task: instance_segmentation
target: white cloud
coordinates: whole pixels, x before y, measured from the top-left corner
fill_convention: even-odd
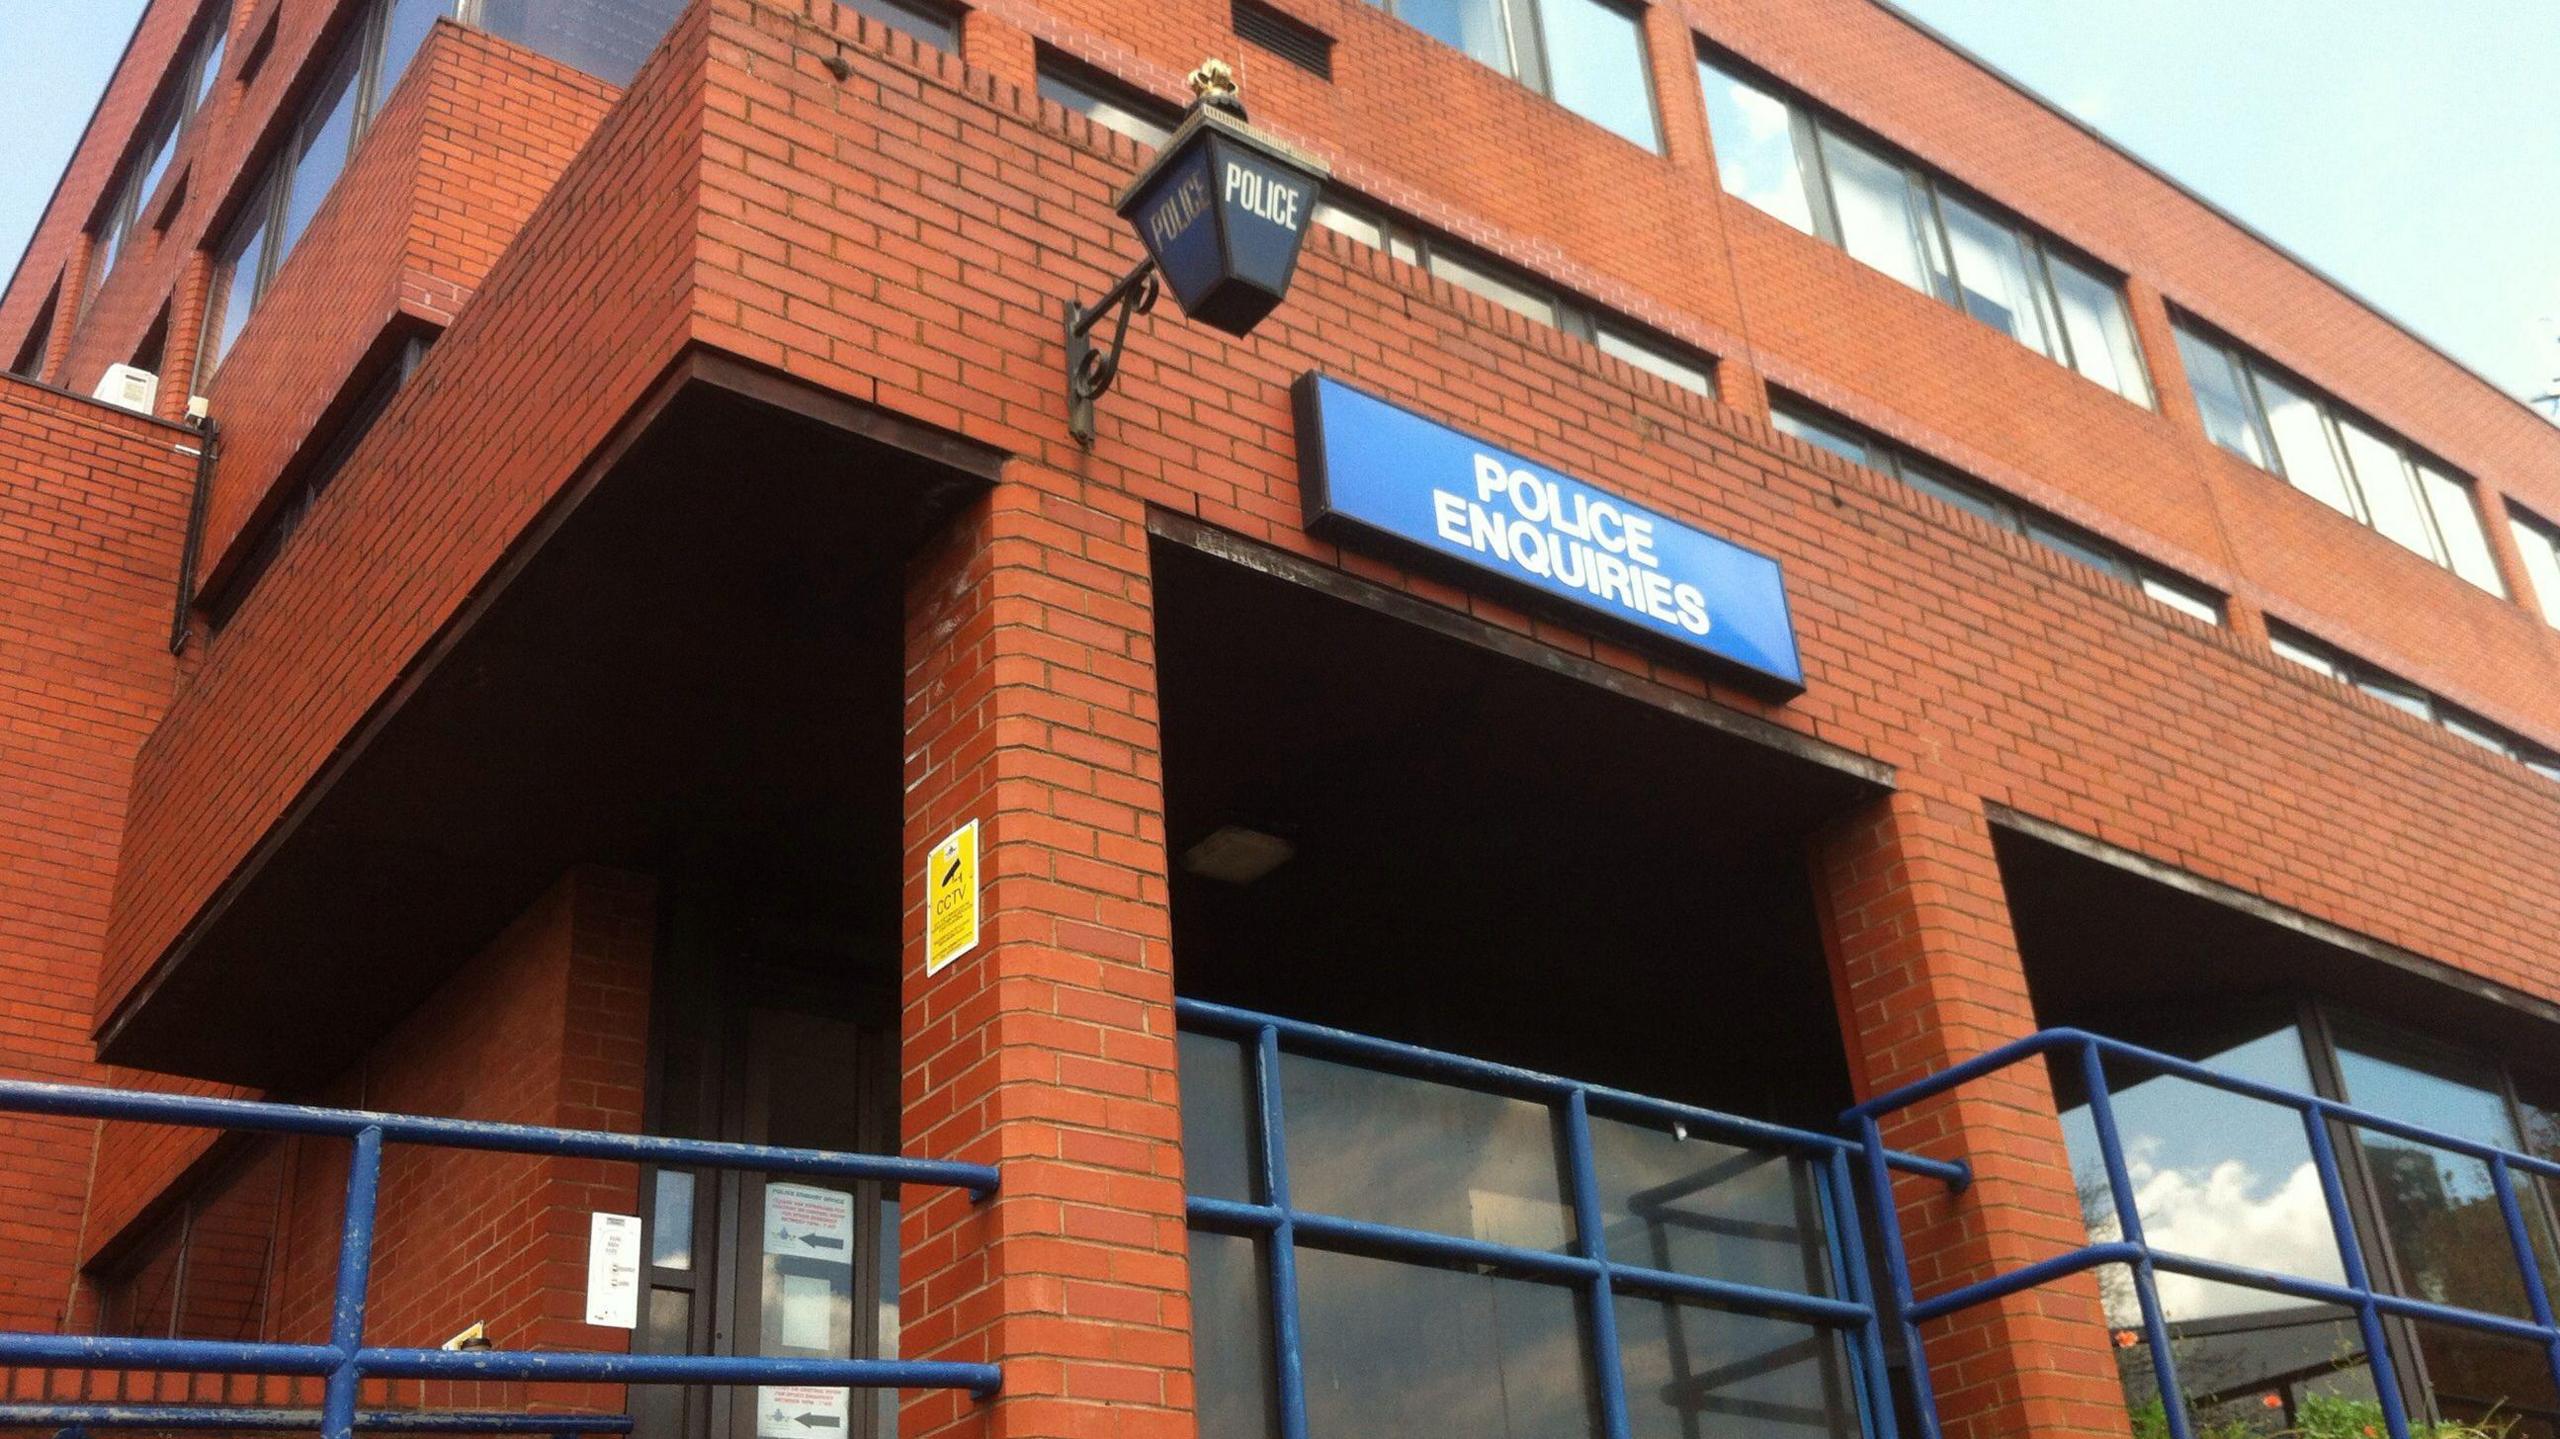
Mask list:
[[[2332,1282],[2343,1279],[2326,1206],[2315,1167],[2306,1161],[2280,1182],[2265,1180],[2240,1159],[2227,1159],[2206,1169],[2156,1167],[2138,1142],[2128,1162],[2147,1239],[2154,1250]],[[2188,1320],[2268,1309],[2298,1302],[2269,1292],[2243,1289],[2163,1272],[2157,1278],[2164,1309],[2171,1320]],[[2139,1324],[2139,1314],[2128,1286],[2108,1283],[2105,1287],[2109,1322],[2119,1328]],[[2105,1242],[2120,1237],[2112,1217],[2092,1226],[2093,1236]]]

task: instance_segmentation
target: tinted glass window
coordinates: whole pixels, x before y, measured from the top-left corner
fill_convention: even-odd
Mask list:
[[[199,109],[212,94],[218,82],[225,53],[228,9],[217,12],[217,17],[210,30],[198,63],[194,83],[193,108]]]
[[[1816,228],[1796,145],[1792,115],[1787,102],[1701,59],[1698,68],[1722,189],[1810,234]]]
[[[1037,79],[1041,97],[1145,145],[1160,147],[1171,135],[1171,126],[1156,119],[1152,108],[1131,97],[1108,94],[1093,84],[1044,68]]]
[[[1544,32],[1544,49],[1554,100],[1647,149],[1660,149],[1643,36],[1638,17],[1600,0],[1541,0],[1538,7]]]
[[[1202,1439],[1264,1439],[1277,1431],[1269,1315],[1271,1311],[1260,1240],[1195,1230],[1189,1235],[1194,1379],[1198,1432]]]
[[[1838,455],[1855,463],[1872,465],[1871,448],[1864,436],[1848,429],[1783,409],[1772,409],[1772,425],[1777,431]]]
[[[923,43],[956,54],[959,48],[959,24],[956,15],[948,11],[923,5],[904,4],[896,0],[850,0],[849,8]]]
[[[1383,223],[1376,218],[1327,200],[1319,200],[1312,213],[1313,221],[1375,248],[1385,249],[1387,245],[1387,232]]]
[[[2060,256],[2048,253],[2046,257],[2062,324],[2068,338],[2073,366],[2083,375],[2142,405],[2151,404],[2152,390],[2120,288],[2106,278]]]
[[[279,259],[290,254],[343,170],[349,154],[356,125],[355,55],[342,55],[319,90],[296,148],[293,165],[288,177],[281,220],[274,246]]]
[[[1637,368],[1700,394],[1711,396],[1715,393],[1711,376],[1704,367],[1679,358],[1656,347],[1623,334],[1604,325],[1596,331],[1595,342],[1599,349]]]
[[[2104,544],[2073,530],[2041,521],[2029,521],[2026,533],[2038,542],[2094,569],[2130,578],[2130,567],[2120,554]]]
[[[627,85],[683,8],[682,0],[618,0],[602,5],[592,0],[482,0],[476,21],[484,28],[614,84]]]
[[[179,137],[178,115],[172,107],[157,123],[149,160],[137,180],[134,196],[135,215],[127,224],[138,223],[140,211],[155,195],[173,160]]]
[[[2162,1250],[2338,1283],[2343,1270],[2302,1120],[2296,1111],[2170,1075],[2111,1065],[2108,1080],[2146,1238]],[[2239,1037],[2183,1045],[2197,1061],[2219,1072],[2302,1093],[2312,1089],[2306,1049],[2294,1024],[2271,1022]],[[2064,1129],[2091,1236],[2112,1241],[2120,1232],[2090,1113],[2083,1101],[2064,1113]],[[2268,1293],[2233,1289],[2163,1272],[2157,1280],[2163,1304],[2172,1320],[2223,1318],[2300,1305]],[[2139,1322],[2130,1287],[2104,1284],[2109,1323],[2121,1329]]]
[[[2333,443],[2329,425],[2320,404],[2261,369],[2253,376],[2285,476],[2295,487],[2348,516],[2361,519],[2360,506]]]
[[[2208,436],[2222,447],[2264,468],[2270,464],[2267,450],[2259,431],[2257,414],[2234,358],[2221,346],[2181,328],[2176,333],[2181,357]]]
[[[1434,250],[1427,265],[1434,276],[1550,326],[1558,324],[1559,312],[1555,299],[1472,261],[1465,260],[1444,251]]]
[[[2042,286],[2031,276],[2033,257],[2019,233],[2004,222],[1954,197],[1942,195],[1940,199],[1961,306],[1973,317],[2002,331],[2030,348],[2051,352],[2038,291]]]
[[[1573,1239],[1571,1216],[1563,1201],[1553,1115],[1545,1105],[1294,1055],[1283,1055],[1281,1070],[1293,1204],[1299,1209],[1537,1250],[1562,1251]]]
[[[2219,625],[2225,620],[2223,608],[2219,600],[2210,594],[2153,574],[2144,574],[2140,580],[2141,587],[2150,597],[2195,618]]]
[[[210,353],[213,367],[218,367],[246,324],[255,305],[266,248],[266,224],[263,207],[255,207],[244,230],[234,239],[228,251],[221,285],[218,321]]]
[[[2486,1161],[2361,1128],[2356,1134],[2373,1174],[2376,1196],[2398,1265],[2401,1291],[2424,1299],[2520,1316],[2526,1313],[2526,1301]],[[2481,1144],[2517,1148],[2519,1137],[2497,1074],[2431,1057],[2422,1059],[2381,1038],[2348,1031],[2340,1036],[2338,1063],[2347,1099],[2361,1107]]]
[[[373,102],[377,110],[386,102],[438,19],[454,10],[456,0],[391,0],[385,27],[384,52]]]
[[[1830,1293],[1827,1239],[1815,1191],[1799,1160],[1595,1116],[1590,1127],[1607,1252],[1613,1263],[1737,1281],[1791,1292]]]
[[[1301,1247],[1298,1262],[1309,1435],[1318,1439],[1584,1439],[1596,1432],[1582,1306],[1573,1290],[1476,1273],[1420,1267]]]
[[[2017,529],[2016,518],[2006,507],[1975,488],[1937,470],[1925,463],[1905,458],[1898,468],[1905,483],[1950,505],[1973,514],[2001,528]]]
[[[1909,178],[1902,166],[1826,128],[1821,135],[1822,156],[1831,180],[1831,196],[1844,248],[1854,257],[1918,290],[1930,289],[1913,215]]]
[[[1840,1340],[1825,1331],[1794,1323],[1633,1296],[1619,1296],[1616,1305],[1631,1439],[1695,1439],[1699,1436],[1730,1436],[1734,1439],[1807,1439],[1858,1434]]]
[[[1252,1181],[1253,1134],[1257,1128],[1246,1054],[1236,1041],[1184,1032],[1179,1035],[1180,1076],[1186,1185],[1191,1194],[1248,1202],[1257,1198]]]

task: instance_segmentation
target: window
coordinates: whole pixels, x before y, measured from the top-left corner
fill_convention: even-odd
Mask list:
[[[1170,106],[1054,55],[1043,53],[1038,64],[1037,84],[1039,96],[1148,147],[1161,147],[1181,120]]]
[[[202,598],[209,624],[217,630],[226,625],[310,514],[317,501],[388,408],[424,356],[429,342],[424,338],[406,341],[386,366],[363,387],[312,463],[292,481],[239,565],[217,593]]]
[[[1696,61],[1723,190],[1802,231],[1818,236],[1915,290],[1931,295],[2135,403],[2150,407],[2154,395],[2119,285],[2041,234],[1901,156],[1703,52]]]
[[[1624,1394],[1632,1435],[1722,1433],[1843,1439],[1860,1432],[1855,1361],[1840,1332],[1779,1315],[1745,1314],[1677,1297],[1645,1273],[1725,1280],[1810,1299],[1836,1295],[1830,1205],[1817,1164],[1800,1156],[1708,1138],[1633,1099],[1589,1104],[1587,1166],[1565,1143],[1564,1103],[1481,1089],[1467,1060],[1443,1060],[1429,1078],[1302,1051],[1292,1035],[1258,1046],[1185,1028],[1179,1037],[1186,1166],[1198,1213],[1189,1240],[1202,1439],[1260,1439],[1275,1434],[1280,1385],[1290,1384],[1315,1437],[1393,1434],[1422,1439],[1561,1439],[1595,1435],[1601,1385]],[[1454,1264],[1428,1248],[1451,1239],[1531,1256],[1607,1254],[1617,1344],[1595,1354],[1593,1281],[1496,1261]],[[1270,1277],[1281,1263],[1294,1278],[1296,1353],[1277,1363],[1286,1291]],[[1270,1093],[1276,1154],[1256,1143]],[[1273,1229],[1285,1203],[1294,1241],[1284,1252]],[[1329,1220],[1381,1226],[1353,1240]]]
[[[2181,316],[2175,318],[2178,347],[2208,436],[2225,449],[2284,478],[2307,495],[2379,532],[2491,594],[2506,595],[2471,484],[2302,383]]]
[[[2523,764],[2547,778],[2560,779],[2560,755],[2455,706],[2424,689],[2299,631],[2271,621],[2269,625],[2271,649],[2281,658],[2355,688],[2409,714],[2435,724],[2464,739]]]
[[[2222,597],[2184,577],[2151,563],[2117,545],[1951,471],[1855,425],[1783,397],[1772,406],[1773,429],[1894,477],[1913,488],[2134,586],[2158,602],[2204,622],[2218,626],[2226,621]]]
[[[2546,620],[2555,627],[2560,627],[2560,528],[2522,510],[2510,507],[2511,532],[2523,560],[2529,582]]]
[[[1711,360],[1669,339],[1645,333],[1499,261],[1372,209],[1338,192],[1319,202],[1312,214],[1317,223],[1420,267],[1448,283],[1590,342],[1601,351],[1671,383],[1712,398],[1715,394]]]
[[[628,85],[683,9],[682,0],[613,0],[607,4],[588,0],[466,0],[463,19],[617,86]]]
[[[116,183],[112,199],[92,229],[96,257],[89,273],[89,289],[93,294],[124,252],[169,172],[182,139],[191,131],[196,115],[214,91],[224,53],[229,5],[216,5],[213,16],[182,47],[166,94],[155,100],[138,132],[143,138]]]
[[[946,7],[917,0],[850,0],[848,7],[877,22],[933,48],[957,55],[960,48],[960,18],[957,12]]]
[[[1546,95],[1568,109],[1647,149],[1660,150],[1640,13],[1607,0],[1369,0],[1408,24]]]
[[[328,56],[321,81],[308,95],[280,154],[259,175],[219,248],[209,312],[196,362],[198,390],[218,370],[260,300],[329,195],[380,106],[394,88],[437,18],[452,13],[457,0],[371,0],[338,48]]]
[[[280,1143],[262,1144],[186,1197],[154,1230],[100,1274],[100,1333],[120,1336],[242,1342],[265,1338],[270,1275],[274,1265],[287,1151]]]

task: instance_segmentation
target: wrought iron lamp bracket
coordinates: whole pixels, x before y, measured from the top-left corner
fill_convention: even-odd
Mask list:
[[[1153,259],[1142,261],[1118,280],[1089,308],[1070,300],[1066,313],[1066,358],[1070,433],[1081,443],[1089,446],[1095,437],[1095,401],[1116,382],[1131,314],[1150,312],[1160,294],[1160,283]],[[1110,342],[1098,345],[1092,335],[1107,316],[1113,320]]]

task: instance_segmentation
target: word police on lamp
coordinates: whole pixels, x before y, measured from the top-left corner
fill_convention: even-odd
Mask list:
[[[1286,296],[1328,170],[1323,162],[1248,124],[1230,66],[1213,58],[1189,78],[1197,100],[1154,161],[1123,190],[1114,208],[1139,234],[1149,254],[1090,307],[1068,303],[1067,354],[1071,433],[1089,445],[1094,435],[1094,400],[1115,382],[1130,314],[1152,309],[1161,276],[1186,316],[1232,335],[1245,335]],[[1093,332],[1107,316],[1115,322],[1109,344],[1096,343]]]

